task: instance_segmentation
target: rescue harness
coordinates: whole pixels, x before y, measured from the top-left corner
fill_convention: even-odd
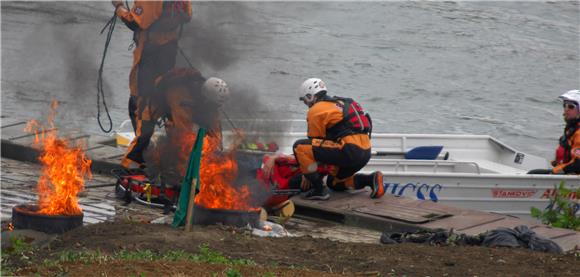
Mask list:
[[[335,103],[337,106],[342,107],[343,119],[331,127],[327,129],[326,139],[335,141],[348,135],[357,134],[368,134],[370,138],[372,131],[372,121],[370,115],[364,111],[361,105],[356,101],[351,98],[346,98],[336,96],[332,97],[326,97],[321,100]]]
[[[561,163],[566,163],[570,161],[572,157],[571,156],[571,145],[569,144],[569,140],[573,135],[580,127],[580,119],[576,119],[575,121],[567,125],[562,136],[560,137],[559,142],[559,146],[556,152],[556,162]]]

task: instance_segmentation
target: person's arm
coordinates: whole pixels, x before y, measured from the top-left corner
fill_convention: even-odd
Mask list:
[[[265,155],[263,160],[262,169],[264,176],[268,177],[269,178],[273,172],[274,165],[277,159],[281,158],[290,159],[294,159],[293,155],[289,155],[281,153],[275,153],[273,154],[267,154]]]
[[[307,121],[308,125],[307,136],[310,138],[322,138],[326,137],[326,132],[327,128],[331,127],[337,123],[342,120],[342,111],[336,108],[335,104],[331,102],[319,102],[310,108],[307,115]]]
[[[133,15],[124,5],[122,1],[114,0],[112,2],[112,3],[115,8],[115,13],[123,22],[127,27],[133,31],[139,30],[139,26],[135,20],[134,16]]]

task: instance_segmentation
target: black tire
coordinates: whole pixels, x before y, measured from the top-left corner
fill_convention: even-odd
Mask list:
[[[31,229],[33,230],[51,234],[57,234],[62,233],[83,225],[83,214],[75,215],[47,215],[38,213],[38,205],[22,204],[13,207],[12,212],[12,222],[16,229]]]

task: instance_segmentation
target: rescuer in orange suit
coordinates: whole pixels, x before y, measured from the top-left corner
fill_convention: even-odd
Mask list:
[[[132,142],[127,153],[120,164],[127,169],[138,166],[144,166],[143,152],[150,143],[150,139],[154,131],[155,123],[153,116],[152,103],[156,102],[163,97],[155,93],[154,83],[157,78],[174,67],[176,60],[178,41],[182,25],[190,21],[192,14],[191,1],[144,1],[136,0],[130,10],[124,6],[123,1],[112,1],[117,15],[125,24],[129,28],[134,32],[133,39],[135,43],[135,48],[133,54],[133,63],[129,78],[129,85],[131,94],[128,107],[130,116],[136,136]]]
[[[361,189],[367,186],[371,187],[371,198],[381,198],[384,193],[383,178],[382,173],[378,171],[371,174],[355,174],[367,164],[371,156],[371,150],[370,133],[372,129],[370,118],[362,109],[358,103],[350,98],[332,97],[327,96],[327,89],[325,84],[320,78],[311,78],[304,81],[300,89],[300,100],[309,107],[307,115],[307,122],[308,128],[307,133],[308,139],[299,140],[294,143],[293,150],[303,175],[302,188],[311,187],[305,194],[303,198],[315,200],[327,200],[330,196],[323,184],[323,176],[318,170],[318,163],[334,166],[326,182],[329,187],[336,190],[353,189]]]
[[[167,118],[166,128],[168,136],[172,136],[177,135],[181,132],[190,132],[197,126],[206,128],[211,136],[221,137],[221,131],[219,110],[227,100],[230,94],[228,86],[224,81],[216,77],[204,78],[198,70],[192,68],[188,69],[184,68],[175,68],[156,79],[156,85],[158,92],[164,95],[164,101],[159,104],[156,110],[160,112],[154,114],[155,119],[162,118]]]
[[[580,90],[571,90],[558,97],[563,101],[563,115],[566,125],[557,150],[555,160],[551,163],[554,167],[551,172],[554,174],[580,174],[580,130],[580,112],[579,108],[580,102]]]

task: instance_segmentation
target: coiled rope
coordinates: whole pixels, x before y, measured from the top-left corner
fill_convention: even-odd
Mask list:
[[[116,12],[111,19],[107,23],[103,28],[100,33],[101,34],[108,28],[106,40],[102,56],[100,67],[98,72],[97,89],[97,118],[99,126],[103,132],[108,133],[112,131],[113,124],[106,102],[103,86],[103,77],[102,79],[104,63],[107,52],[109,46],[116,22]],[[109,126],[106,130],[101,122],[101,114],[100,116],[101,108],[101,101],[102,103],[109,122]]]

